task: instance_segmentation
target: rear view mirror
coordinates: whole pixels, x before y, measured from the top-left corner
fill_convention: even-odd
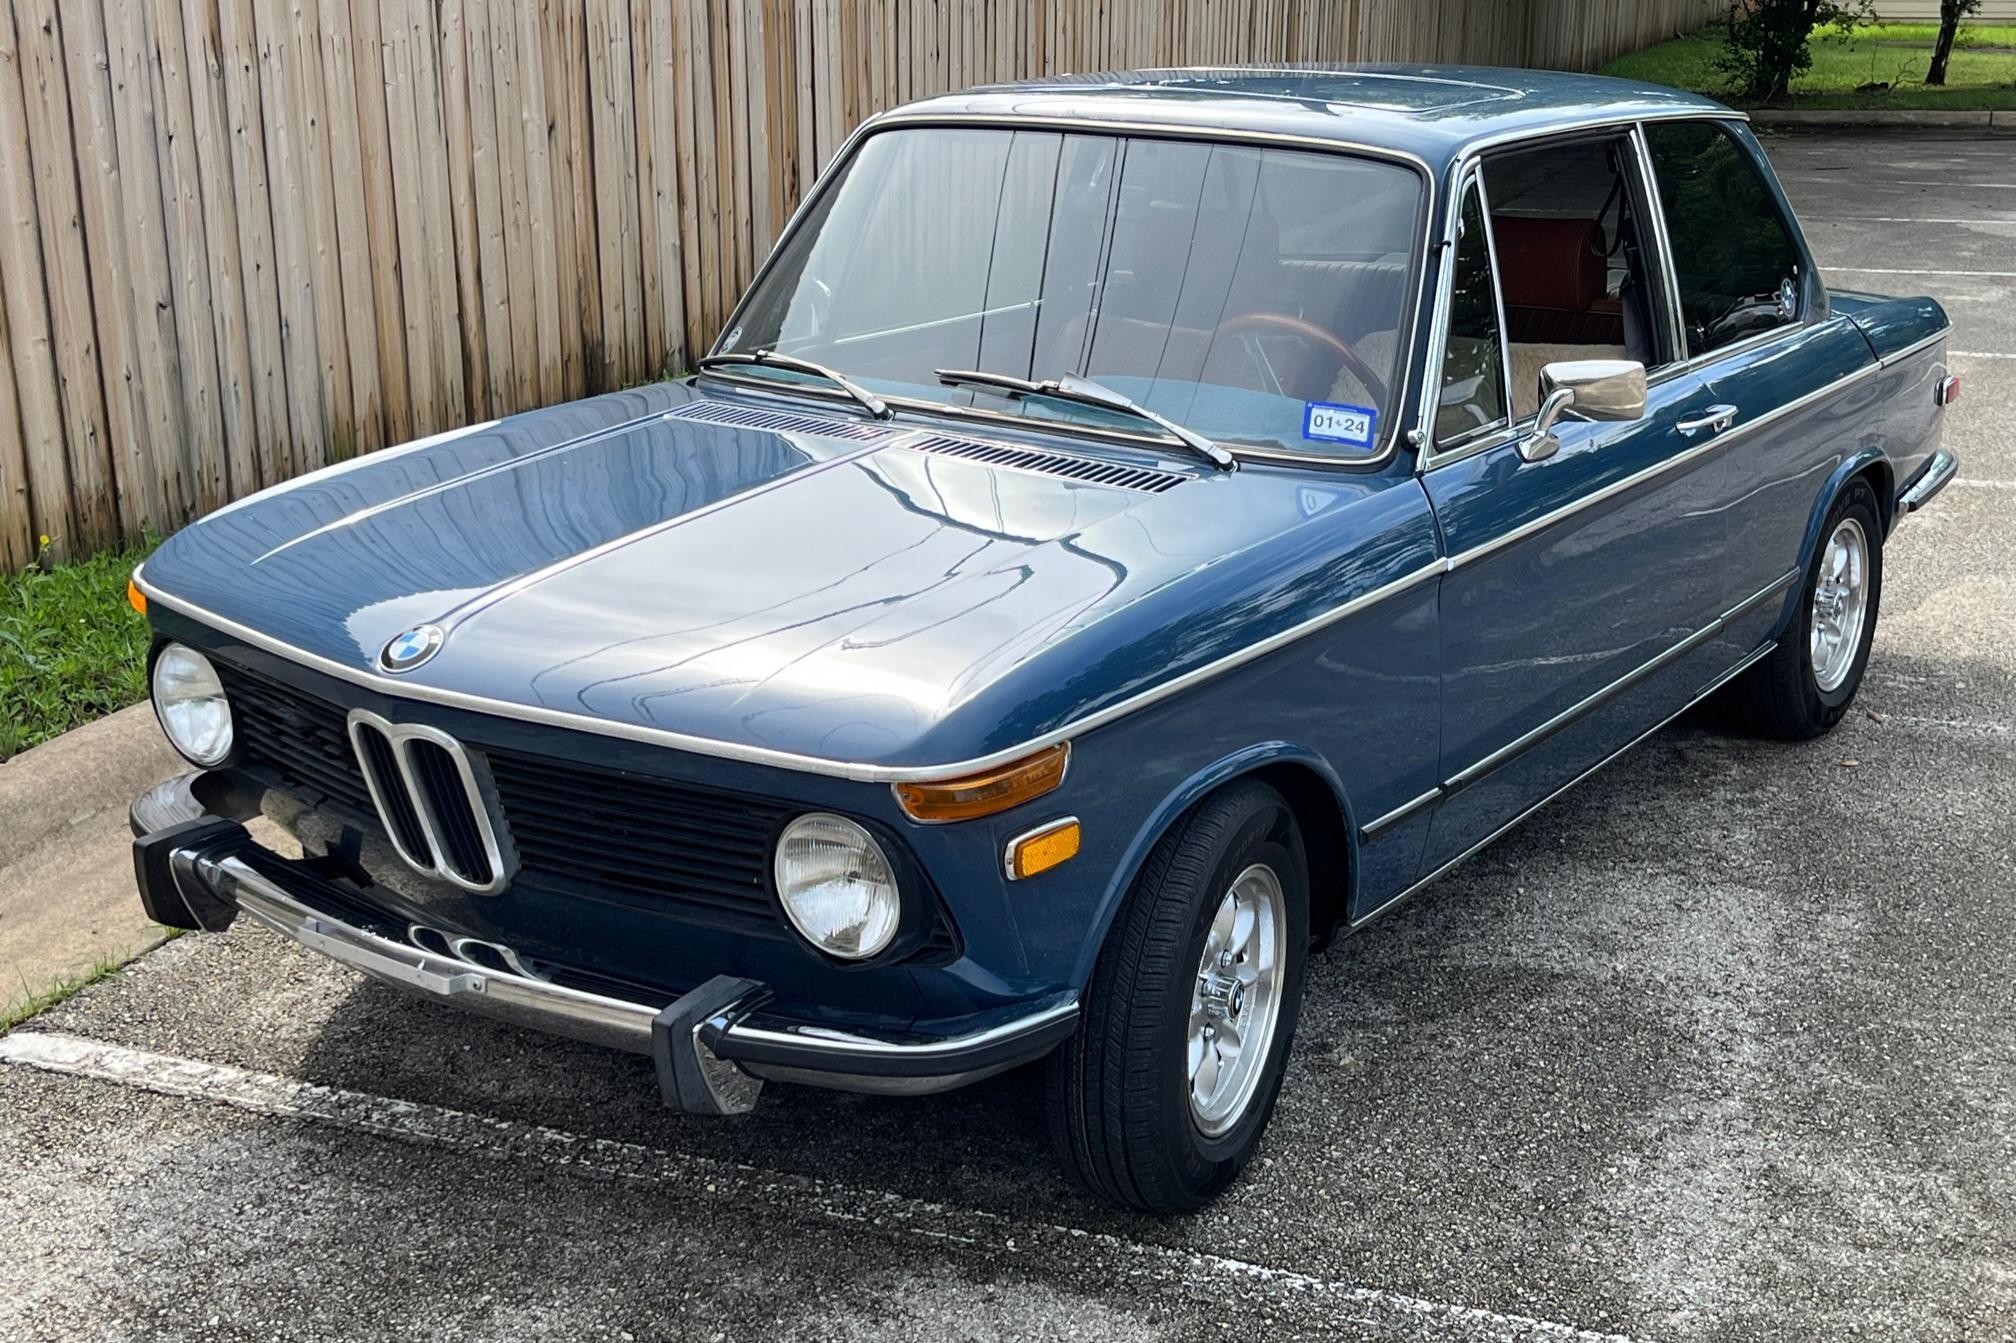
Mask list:
[[[1571,411],[1583,419],[1606,421],[1634,421],[1644,417],[1647,397],[1646,370],[1642,363],[1630,360],[1591,359],[1550,363],[1543,367],[1540,377],[1543,399],[1533,431],[1519,445],[1520,456],[1529,462],[1543,460],[1554,455],[1560,445],[1552,430],[1563,414]]]

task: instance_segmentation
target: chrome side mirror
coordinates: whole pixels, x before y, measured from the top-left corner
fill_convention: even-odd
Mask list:
[[[1544,460],[1557,453],[1560,445],[1553,426],[1570,410],[1583,419],[1606,421],[1634,421],[1644,417],[1647,397],[1646,370],[1638,361],[1601,359],[1554,362],[1543,366],[1540,377],[1544,396],[1533,430],[1519,444],[1519,455],[1528,462]]]

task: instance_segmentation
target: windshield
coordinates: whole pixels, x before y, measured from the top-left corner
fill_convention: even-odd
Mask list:
[[[1349,458],[1374,455],[1388,430],[1404,352],[1400,348],[1421,224],[1421,177],[1403,165],[1339,154],[1201,142],[977,127],[893,129],[869,137],[780,253],[718,352],[772,350],[825,364],[880,394],[1141,432],[1139,419],[1049,399],[1006,400],[981,389],[940,385],[936,369],[978,370],[1044,381],[1076,372],[1218,442]],[[770,368],[735,371],[784,380],[807,376]]]

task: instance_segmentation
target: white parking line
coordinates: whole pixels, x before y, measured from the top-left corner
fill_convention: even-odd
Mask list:
[[[2004,360],[2011,359],[2016,359],[2016,353],[1998,352],[1949,351],[1949,357],[1955,357]]]
[[[1988,480],[1965,478],[1958,478],[1949,483],[1957,486],[1971,488],[2004,489],[2016,489],[2016,481]]]
[[[1496,1343],[1647,1343],[1629,1336],[1592,1331],[1561,1323],[1450,1304],[1220,1256],[1131,1241],[1108,1233],[1020,1219],[748,1166],[414,1102],[398,1100],[52,1032],[17,1031],[0,1039],[0,1061],[65,1075],[504,1161],[526,1160],[592,1178],[666,1187],[746,1206],[757,1200],[785,1211],[935,1245],[949,1242],[994,1258],[1009,1257],[1038,1242],[1077,1258],[1100,1253],[1120,1273],[1164,1283],[1175,1276],[1194,1289],[1209,1289],[1229,1279],[1320,1301],[1351,1312],[1350,1322],[1429,1337]]]

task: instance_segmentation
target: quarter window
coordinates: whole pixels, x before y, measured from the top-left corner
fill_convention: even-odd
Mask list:
[[[1436,444],[1445,447],[1464,436],[1506,422],[1503,340],[1498,318],[1497,291],[1481,192],[1474,179],[1467,189],[1462,209],[1436,427]]]
[[[1644,127],[1666,220],[1689,354],[1698,356],[1797,319],[1801,276],[1800,254],[1778,202],[1752,155],[1720,125],[1706,122],[1661,122]]]

